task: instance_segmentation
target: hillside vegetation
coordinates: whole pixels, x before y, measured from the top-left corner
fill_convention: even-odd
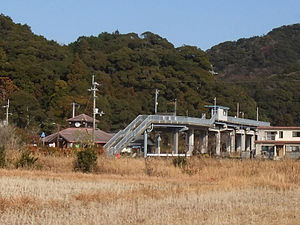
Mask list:
[[[299,24],[277,28],[264,36],[222,43],[205,52],[194,46],[187,45],[176,48],[164,38],[150,32],[146,32],[140,35],[133,33],[121,34],[117,31],[110,33],[101,33],[97,36],[81,37],[69,45],[62,45],[33,34],[28,25],[15,24],[9,17],[0,14],[0,104],[4,105],[10,99],[11,121],[21,128],[29,128],[36,132],[56,130],[57,123],[67,127],[66,119],[71,116],[71,103],[75,101],[81,105],[76,110],[77,114],[84,113],[91,115],[92,109],[91,94],[88,90],[93,74],[100,85],[96,105],[106,113],[100,119],[99,128],[108,131],[116,131],[124,127],[139,114],[153,114],[155,89],[160,89],[158,109],[159,113],[174,113],[174,100],[177,99],[177,115],[201,116],[203,112],[208,112],[203,105],[212,103],[217,96],[217,103],[231,107],[231,115],[235,115],[236,103],[240,102],[240,109],[249,118],[256,118],[256,106],[260,108],[259,119],[268,121],[276,125],[300,125],[300,103],[299,80],[300,28]],[[0,119],[4,119],[4,108],[0,107]],[[218,75],[212,75],[211,70],[217,71]]]
[[[266,35],[259,37],[258,36],[250,38],[243,38],[233,42],[228,41],[215,46],[207,51],[210,57],[210,60],[218,74],[218,76],[228,80],[237,80],[254,79],[268,76],[274,74],[287,74],[292,72],[296,72],[300,70],[300,23],[288,26],[284,26],[274,29]]]
[[[207,51],[215,70],[218,74],[216,78],[225,82],[242,86],[251,96],[256,101],[261,113],[268,116],[272,123],[278,125],[300,125],[300,96],[299,92],[300,76],[300,24],[293,24],[295,25],[284,26],[274,29],[266,35],[260,37],[244,38],[234,42],[225,42],[213,47]]]
[[[248,116],[255,117],[256,103],[243,88],[233,84],[226,84],[221,81],[216,81],[209,71],[211,67],[207,54],[199,48],[192,46],[184,46],[176,48],[164,38],[150,32],[146,32],[140,35],[133,33],[121,34],[117,31],[111,34],[107,33],[102,33],[97,36],[85,37],[80,37],[74,43],[62,46],[53,41],[49,41],[32,33],[29,26],[16,24],[8,17],[0,15],[0,89],[1,105],[5,104],[6,99],[10,98],[11,102],[12,121],[22,128],[28,128],[33,127],[37,130],[41,129],[49,133],[51,129],[57,129],[53,122],[66,126],[65,120],[71,116],[71,103],[74,101],[80,104],[77,113],[85,113],[91,115],[92,102],[88,91],[93,73],[97,82],[102,84],[98,91],[97,106],[106,113],[100,120],[100,128],[109,131],[115,131],[124,127],[139,114],[148,114],[153,113],[154,103],[154,93],[156,88],[160,90],[158,110],[161,113],[173,113],[175,99],[177,99],[177,115],[201,116],[202,112],[207,112],[203,105],[213,103],[213,98],[217,97],[218,104],[223,104],[233,108],[238,100]],[[4,110],[1,114],[2,120],[4,116]]]

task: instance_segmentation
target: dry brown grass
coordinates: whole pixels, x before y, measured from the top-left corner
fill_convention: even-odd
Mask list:
[[[291,160],[277,161],[238,160],[222,159],[207,159],[191,158],[183,169],[173,166],[172,159],[141,159],[123,158],[119,159],[102,157],[98,158],[98,171],[92,174],[73,173],[73,157],[56,157],[39,155],[40,170],[26,170],[4,169],[0,170],[0,224],[300,224],[300,162]]]

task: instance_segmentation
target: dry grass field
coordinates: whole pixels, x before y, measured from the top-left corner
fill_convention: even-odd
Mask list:
[[[118,159],[102,157],[98,159],[98,170],[91,174],[73,173],[73,157],[63,157],[39,156],[39,165],[38,169],[27,170],[5,169],[0,170],[0,224],[129,224],[271,224],[300,224],[300,161],[271,161],[216,159],[205,159],[193,158],[189,159],[184,169],[173,166],[172,159],[142,159],[122,158]]]

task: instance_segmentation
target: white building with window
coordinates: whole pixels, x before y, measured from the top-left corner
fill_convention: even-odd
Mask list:
[[[274,158],[288,157],[291,158],[300,158],[300,127],[287,127],[271,126],[269,127],[258,127],[258,131],[257,140],[255,141],[256,147],[256,155],[269,156],[267,157]]]

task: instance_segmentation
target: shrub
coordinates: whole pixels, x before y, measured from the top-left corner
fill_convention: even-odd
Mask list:
[[[90,148],[83,150],[78,152],[77,155],[77,159],[76,159],[74,167],[75,171],[81,171],[85,173],[90,172],[96,167],[97,163],[97,153],[94,149]]]
[[[186,166],[187,162],[187,158],[183,156],[179,156],[175,158],[173,158],[173,162],[172,160],[174,166],[176,167],[183,168]]]
[[[32,153],[27,150],[23,152],[20,158],[16,164],[16,166],[17,168],[22,167],[22,168],[26,167],[29,168],[33,167],[36,162],[38,159],[38,158],[33,156]]]
[[[21,141],[19,136],[18,135],[16,131],[16,128],[10,125],[8,126],[0,126],[0,142],[1,144],[6,146],[7,149],[15,149],[19,146]]]
[[[0,148],[0,168],[3,168],[6,164],[6,153],[4,145],[1,147]]]

